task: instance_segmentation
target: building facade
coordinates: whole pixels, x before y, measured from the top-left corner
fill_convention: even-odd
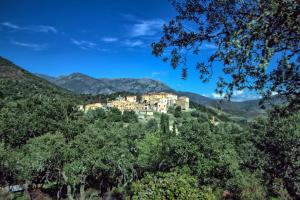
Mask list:
[[[133,102],[137,102],[137,96],[126,96],[126,101]]]
[[[189,108],[189,98],[184,96],[180,96],[182,97],[179,97],[176,103],[177,106],[179,106],[184,110],[188,110]]]
[[[167,113],[169,107],[172,106],[179,106],[184,110],[188,110],[189,108],[189,98],[187,97],[182,96],[178,97],[176,94],[170,93],[162,92],[160,93],[151,93],[142,95],[139,101],[138,100],[137,96],[129,96],[123,97],[119,96],[115,100],[108,102],[105,106],[101,103],[91,104],[86,105],[84,109],[86,111],[104,107],[108,108],[112,108],[113,107],[119,109],[122,113],[126,110],[132,110],[136,112],[143,113],[152,112]]]
[[[101,109],[99,108],[104,108],[104,105],[100,103],[95,103],[93,104],[89,104],[84,107],[84,111],[86,112],[90,110]]]

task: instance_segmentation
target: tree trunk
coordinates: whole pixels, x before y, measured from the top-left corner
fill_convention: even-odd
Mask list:
[[[61,193],[63,186],[59,186],[58,188],[57,186],[57,192],[56,197],[57,195],[57,200],[60,200],[61,198]]]
[[[80,200],[85,200],[85,184],[81,183],[80,188]]]
[[[296,200],[300,199],[300,194],[296,192],[295,187],[293,182],[288,180],[289,179],[284,179],[284,185],[287,191],[291,197],[295,200]]]
[[[24,189],[25,198],[27,199],[31,199],[29,189],[28,190],[30,183],[31,185],[31,182],[26,180],[25,182]]]
[[[74,200],[73,193],[72,194],[72,189],[71,185],[67,184],[67,196],[69,200]],[[68,178],[65,174],[63,170],[61,173],[61,174],[65,182],[66,184],[68,180]]]
[[[69,200],[74,200],[72,192],[72,189],[70,185],[67,185],[67,196]]]

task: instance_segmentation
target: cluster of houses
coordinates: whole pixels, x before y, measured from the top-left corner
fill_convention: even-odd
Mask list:
[[[145,94],[139,97],[137,96],[133,96],[119,97],[112,101],[107,102],[106,104],[102,103],[89,104],[85,106],[81,106],[80,109],[84,111],[87,111],[100,108],[118,108],[122,112],[126,110],[132,110],[140,114],[151,115],[155,112],[163,113],[167,113],[169,107],[174,106],[180,106],[182,110],[189,110],[189,98],[184,96],[179,96],[172,93],[162,92],[159,93],[153,93]]]

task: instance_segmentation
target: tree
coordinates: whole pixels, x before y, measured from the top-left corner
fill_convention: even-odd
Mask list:
[[[175,106],[173,105],[172,105],[168,107],[167,113],[172,114],[174,114],[175,110]]]
[[[181,111],[181,107],[180,106],[176,106],[174,113],[174,117],[178,118],[181,117],[181,113],[182,115]]]
[[[25,96],[17,97],[17,95],[13,96],[7,96],[5,104],[2,108],[0,114],[0,138],[4,140],[5,143],[14,147],[18,146],[19,147],[26,143],[27,140],[34,137],[40,136],[49,132],[54,133],[57,131],[62,131],[68,139],[72,139],[77,134],[83,131],[84,127],[84,123],[81,120],[82,113],[76,109],[76,103],[63,97],[49,98],[48,96],[39,94],[26,94],[30,97]],[[18,88],[25,93],[29,93],[28,89],[23,91],[18,84],[14,89]],[[25,87],[29,83],[25,83],[21,86]],[[7,86],[7,90],[11,89],[11,86]]]
[[[122,121],[126,123],[133,123],[138,121],[138,117],[134,111],[130,110],[131,111],[125,110],[123,113],[122,117]]]
[[[234,199],[264,199],[266,194],[261,179],[260,174],[256,174],[255,169],[251,173],[241,167],[244,161],[237,150],[237,144],[241,139],[245,133],[242,128],[237,125],[229,123],[221,123],[216,127],[210,126],[208,122],[203,122],[193,119],[185,122],[180,126],[178,128],[179,132],[176,136],[172,135],[168,142],[169,151],[166,155],[165,162],[169,169],[187,165],[195,176],[201,185],[208,185],[215,190],[227,190]]]
[[[161,151],[161,139],[159,134],[155,133],[147,133],[144,138],[140,139],[142,140],[137,140],[136,145],[138,151],[137,162],[138,166],[144,170],[144,171],[157,169],[158,164],[159,164],[162,152]]]
[[[157,119],[149,119],[149,121],[147,121],[146,128],[149,130],[151,130],[155,132],[158,130],[158,124],[156,120]]]
[[[120,122],[122,119],[122,114],[120,110],[116,108],[111,108],[108,113],[107,119],[109,120],[107,121],[116,122]]]
[[[207,82],[211,77],[215,67],[222,66],[223,74],[218,81],[216,92],[221,94],[225,93],[225,97],[229,99],[235,90],[241,90],[246,89],[258,91],[263,94],[265,98],[269,98],[273,93],[277,93],[280,97],[288,97],[288,108],[294,109],[298,108],[300,96],[300,69],[299,64],[300,60],[299,53],[300,49],[299,45],[300,35],[299,1],[293,0],[244,1],[242,0],[226,1],[214,0],[186,0],[182,1],[172,0],[172,3],[178,12],[177,16],[168,23],[163,26],[163,35],[159,41],[152,44],[153,50],[153,55],[161,57],[165,61],[169,60],[173,68],[182,67],[182,77],[186,79],[187,73],[187,62],[190,54],[199,55],[205,51],[205,46],[215,50],[206,61],[198,58],[196,67],[200,74],[200,78],[203,82]],[[267,69],[271,64],[271,68]]]
[[[263,174],[271,194],[280,195],[280,191],[278,189],[278,185],[286,190],[293,199],[300,199],[300,147],[300,113],[298,112],[290,116],[286,117],[270,116],[267,120],[260,120],[255,122],[252,126],[252,139],[254,144],[258,151],[258,155],[261,155],[261,157],[258,168],[263,169]]]
[[[170,131],[169,126],[169,116],[166,114],[162,113],[161,115],[160,122],[160,129],[162,134],[168,137]]]
[[[23,146],[19,155],[19,161],[15,163],[17,166],[19,173],[19,180],[26,180],[30,185],[28,186],[35,188],[41,188],[44,184],[48,182],[52,182],[56,183],[57,198],[60,199],[63,185],[62,174],[63,167],[65,162],[66,162],[65,153],[67,150],[67,144],[66,146],[64,135],[60,133],[54,134],[47,134],[37,137],[30,139],[27,144]]]
[[[17,179],[18,172],[16,164],[20,157],[18,156],[19,154],[17,151],[9,147],[2,142],[0,142],[0,185],[1,187],[9,185],[14,183]]]
[[[141,199],[170,199],[187,200],[192,199],[211,200],[215,200],[216,198],[212,193],[210,189],[203,189],[199,187],[195,178],[188,174],[175,172],[162,173],[163,172],[155,174],[148,174],[142,179],[133,183],[132,189],[134,193],[132,199],[136,200]]]
[[[130,140],[126,129],[118,123],[97,123],[90,126],[85,132],[78,135],[70,142],[68,150],[65,154],[67,155],[68,161],[64,166],[63,170],[64,172],[63,176],[67,186],[67,192],[69,199],[74,199],[75,194],[79,194],[80,199],[84,199],[86,195],[85,189],[89,182],[88,183],[89,177],[92,181],[91,186],[98,182],[98,187],[101,186],[100,191],[101,194],[114,187],[126,185],[133,180],[134,174],[133,166],[134,162],[134,157],[131,151],[129,143]]]
[[[177,132],[177,128],[176,125],[177,127],[177,122],[174,121],[173,123],[172,132],[175,136]]]
[[[85,114],[85,118],[91,123],[93,123],[95,120],[100,119],[105,119],[107,117],[106,114],[105,110],[101,108],[99,108],[94,110],[90,110]]]

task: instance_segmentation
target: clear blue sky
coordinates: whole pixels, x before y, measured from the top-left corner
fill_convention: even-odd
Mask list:
[[[54,76],[65,75],[75,72],[80,72],[97,78],[102,77],[110,78],[125,77],[141,78],[146,77],[160,80],[177,90],[189,91],[214,97],[214,91],[219,71],[215,71],[213,79],[208,83],[204,84],[199,81],[197,72],[191,65],[188,80],[181,80],[181,70],[173,70],[168,63],[164,63],[158,58],[151,55],[150,44],[159,39],[162,24],[168,21],[176,14],[174,9],[167,0],[80,0],[73,1],[67,0],[28,0],[24,1],[16,0],[1,0],[0,5],[1,9],[0,16],[0,55],[9,59],[33,73],[39,73]],[[205,59],[214,50],[213,46],[207,45],[200,56]],[[251,98],[251,95],[241,94],[238,100]]]

